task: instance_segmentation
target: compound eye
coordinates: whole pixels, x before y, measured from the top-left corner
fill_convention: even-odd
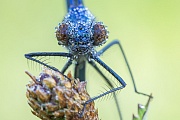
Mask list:
[[[93,35],[94,43],[92,43],[96,46],[98,46],[104,44],[108,38],[108,32],[106,28],[101,22],[97,22],[93,27]]]
[[[56,33],[57,41],[58,39],[58,44],[63,45],[67,45],[68,41],[68,34],[67,33],[68,25],[64,23],[60,24],[57,28]]]

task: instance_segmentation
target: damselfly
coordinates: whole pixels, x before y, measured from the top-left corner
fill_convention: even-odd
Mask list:
[[[84,103],[84,106],[91,102],[104,96],[111,93],[113,94],[119,114],[119,115],[122,120],[122,116],[119,107],[118,101],[115,92],[124,88],[125,88],[126,84],[124,80],[112,69],[104,62],[101,60],[100,56],[105,52],[111,47],[115,45],[118,45],[119,49],[120,50],[122,54],[133,82],[135,92],[142,95],[149,96],[149,95],[139,92],[137,90],[133,76],[129,65],[122,47],[119,41],[118,40],[114,40],[108,44],[103,48],[99,51],[95,51],[95,47],[100,46],[104,44],[108,38],[108,31],[105,25],[101,22],[97,22],[96,19],[91,13],[84,5],[82,0],[66,0],[67,4],[67,14],[59,25],[56,30],[56,35],[58,42],[59,45],[64,46],[68,49],[69,52],[65,53],[66,52],[38,52],[25,54],[25,57],[28,59],[43,65],[55,71],[57,71],[63,74],[72,64],[75,60],[74,78],[78,78],[82,81],[85,81],[86,79],[85,75],[86,63],[89,63],[103,78],[107,84],[110,89],[103,93],[98,95],[97,96],[90,99]],[[61,70],[60,70],[55,67],[48,64],[47,64],[39,59],[35,58],[40,56],[57,56],[66,57],[69,59],[68,60]],[[111,80],[112,79],[107,78],[105,74],[101,71],[97,65],[99,65],[102,67],[107,71],[118,81],[119,85],[120,86],[114,86]]]

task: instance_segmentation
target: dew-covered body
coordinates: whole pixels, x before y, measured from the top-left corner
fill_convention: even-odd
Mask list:
[[[56,34],[56,36],[58,40],[59,45],[64,45],[68,48],[70,53],[71,53],[75,56],[84,55],[89,54],[95,51],[94,48],[94,46],[98,46],[104,44],[108,38],[108,32],[105,25],[101,22],[97,22],[95,18],[89,10],[84,5],[83,7],[82,3],[75,6],[71,6],[68,8],[68,12],[61,23],[59,25],[56,29],[57,29]]]
[[[66,27],[66,33],[65,33],[67,37],[66,42],[66,43],[61,42],[61,40],[59,40],[59,44],[61,45],[65,45],[69,50],[69,52],[74,54],[75,55],[84,55],[92,51],[93,49],[93,38],[92,40],[93,33],[92,28],[94,23],[94,19],[95,17],[91,14],[89,10],[83,6],[79,6],[81,7],[70,8],[69,12],[67,14],[64,18],[62,22],[59,26],[64,25],[65,23]],[[57,38],[58,36],[58,31],[59,33],[58,26],[57,31]]]

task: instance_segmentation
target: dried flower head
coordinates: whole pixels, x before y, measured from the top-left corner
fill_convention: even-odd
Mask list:
[[[81,82],[77,79],[72,78],[72,77],[71,73],[68,73],[67,77],[65,77],[61,74],[58,72],[56,72],[47,68],[44,68],[42,72],[40,73],[39,77],[32,76],[29,72],[26,71],[26,74],[29,75],[32,80],[28,85],[27,83],[27,90],[26,95],[28,99],[28,103],[31,107],[32,109],[32,113],[43,120],[98,120],[98,112],[96,108],[95,110],[95,106],[94,102],[89,103],[84,109],[84,113],[82,117],[78,117],[82,111],[83,107],[83,103],[89,99],[90,99],[90,97],[86,90],[86,82]]]

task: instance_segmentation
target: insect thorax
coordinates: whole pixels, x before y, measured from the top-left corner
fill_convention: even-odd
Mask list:
[[[56,35],[57,39],[59,44],[62,45],[66,46],[72,54],[79,55],[83,55],[89,53],[95,48],[92,47],[101,45],[105,43],[108,37],[108,32],[102,22],[97,22],[96,23],[95,18],[87,8],[83,7],[74,7],[76,8],[71,8],[66,16],[65,16],[63,21],[59,25],[57,28]]]

